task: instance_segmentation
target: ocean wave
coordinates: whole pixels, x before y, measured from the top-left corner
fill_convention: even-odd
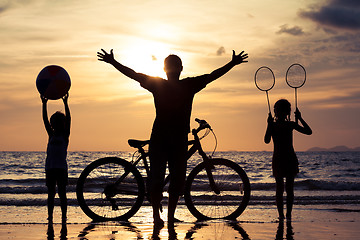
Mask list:
[[[0,194],[43,194],[47,193],[47,188],[44,184],[43,186],[38,186],[14,187],[0,187]],[[75,192],[76,190],[76,186],[74,185],[71,185],[67,186],[67,191],[70,192]]]
[[[306,190],[327,190],[352,191],[356,191],[360,190],[360,183],[358,182],[337,181],[316,180],[309,179],[307,180],[303,180],[295,183],[295,185],[297,189]]]
[[[359,195],[344,195],[332,196],[326,195],[328,196],[295,196],[294,204],[297,205],[356,205],[360,204],[360,200]],[[30,198],[25,195],[20,198],[8,198],[0,197],[0,206],[46,206],[47,204],[46,195],[42,197],[34,198]],[[248,205],[275,205],[275,196],[263,196],[251,196]],[[222,204],[232,206],[238,204],[238,201],[234,200],[233,197],[227,197],[225,196],[223,200]],[[213,204],[213,202],[209,201],[205,198],[203,199],[199,198],[197,203],[201,205],[206,205]],[[68,198],[68,206],[78,206],[78,202],[76,198]],[[162,205],[167,205],[168,198],[164,197],[162,201]],[[60,202],[58,198],[55,198],[55,205],[59,206]],[[179,205],[184,205],[185,203],[182,197],[179,202]],[[143,204],[148,206],[151,204],[146,200],[144,200]],[[87,202],[94,207],[94,204],[91,200]]]
[[[45,179],[35,178],[33,179],[4,179],[0,180],[0,193],[23,194],[27,193],[34,194],[40,194],[47,193],[47,189],[45,183]],[[294,186],[295,190],[320,191],[360,191],[360,182],[339,181],[325,180],[308,179],[304,180],[300,180],[295,182]],[[251,188],[254,191],[271,191],[275,190],[275,182],[264,182],[266,183],[258,182],[250,182]],[[67,189],[70,192],[75,192],[76,188],[77,178],[69,178],[69,183]],[[230,190],[234,190],[239,189],[235,182],[233,185],[229,187]],[[200,190],[206,188],[205,183],[195,187]]]
[[[317,190],[332,191],[360,191],[360,183],[358,182],[333,181],[319,180],[308,179],[306,180],[295,181],[294,186],[295,190],[307,190],[311,191],[314,190],[319,191]],[[274,190],[275,188],[275,183],[251,183],[251,189],[254,190]]]

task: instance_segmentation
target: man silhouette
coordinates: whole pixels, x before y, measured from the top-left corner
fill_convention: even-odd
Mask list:
[[[190,119],[194,95],[201,90],[209,83],[222,76],[235,66],[244,62],[248,58],[248,54],[243,51],[237,56],[233,50],[232,60],[222,67],[210,73],[196,77],[190,77],[180,80],[180,75],[183,69],[182,62],[178,56],[174,55],[169,55],[164,62],[164,69],[167,76],[167,80],[157,77],[152,77],[135,71],[121,64],[114,59],[113,50],[108,53],[101,48],[102,52],[97,52],[98,60],[109,63],[126,76],[139,82],[141,86],[149,91],[153,94],[156,111],[156,115],[152,130],[149,147],[150,169],[150,174],[148,184],[148,189],[153,210],[154,225],[162,227],[164,223],[160,216],[160,210],[166,166],[168,162],[170,176],[168,210],[168,227],[173,227],[175,219],[174,215],[178,200],[182,192],[184,186],[186,175],[186,154],[188,147],[188,134],[190,130]]]

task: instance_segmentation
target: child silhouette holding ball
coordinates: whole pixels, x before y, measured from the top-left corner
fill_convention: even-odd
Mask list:
[[[47,111],[47,103],[48,99],[41,95],[42,105],[42,111],[43,121],[49,138],[47,148],[47,153],[45,165],[46,179],[46,184],[48,191],[48,197],[47,201],[48,209],[48,222],[52,224],[53,218],[54,200],[56,192],[56,186],[57,184],[62,214],[62,223],[66,223],[67,206],[66,187],[68,183],[68,170],[66,158],[67,158],[67,150],[69,142],[70,128],[71,118],[68,103],[68,93],[62,98],[65,108],[65,114],[61,112],[55,112],[51,117],[49,122]]]
[[[284,177],[286,180],[286,185],[285,187],[287,196],[286,201],[286,205],[287,211],[286,216],[287,220],[291,221],[291,215],[294,198],[294,178],[299,171],[298,166],[298,160],[293,147],[293,129],[301,133],[308,135],[312,135],[312,130],[303,119],[299,110],[296,108],[295,115],[296,121],[290,121],[291,104],[285,99],[281,99],[276,102],[274,106],[275,120],[274,120],[270,112],[267,121],[267,128],[264,139],[266,144],[270,143],[271,139],[273,140],[274,148],[272,163],[273,176],[275,177],[276,183],[276,203],[280,221],[285,218],[283,210]],[[297,123],[298,121],[302,124],[301,125]]]

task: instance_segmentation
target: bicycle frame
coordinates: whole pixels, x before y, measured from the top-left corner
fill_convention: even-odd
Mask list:
[[[198,133],[202,130],[207,128],[211,130],[210,125],[204,120],[194,119],[201,125],[197,128],[192,130],[191,132],[194,137],[193,140],[188,141],[188,146],[193,145],[188,149],[186,157],[186,162],[194,153],[198,152],[201,157],[206,164],[206,170],[209,180],[211,188],[216,194],[221,194],[215,183],[213,177],[211,170],[215,167],[208,161],[210,157],[206,155],[206,154],[203,150]],[[147,158],[149,154],[144,150],[143,146],[146,146],[149,142],[149,140],[145,141],[139,141],[143,143],[136,146],[137,145],[131,143],[131,141],[138,141],[130,139],[128,144],[133,147],[137,148],[140,155],[132,164],[135,166],[142,160],[143,161],[147,176],[149,176],[150,170]],[[115,184],[119,183],[125,178],[127,174],[125,172],[124,175],[117,180]],[[168,174],[164,181],[164,187],[168,183],[170,179]]]
[[[150,143],[150,139],[145,141],[130,139],[128,141],[129,145],[137,150],[130,161],[122,158],[114,157],[107,157],[96,160],[87,166],[81,174],[78,181],[76,191],[79,204],[82,209],[90,218],[102,220],[121,220],[130,218],[139,210],[145,198],[149,199],[150,192],[148,192],[143,180],[150,176],[150,170],[149,153],[146,146]],[[245,209],[248,203],[250,195],[250,185],[249,180],[244,170],[237,164],[230,160],[222,158],[212,158],[216,148],[216,144],[213,152],[207,155],[202,148],[201,141],[211,130],[217,144],[217,139],[210,126],[205,120],[195,119],[200,125],[192,130],[193,139],[188,141],[188,146],[184,161],[188,161],[197,151],[200,156],[202,161],[196,163],[194,167],[186,177],[183,195],[185,203],[191,213],[198,219],[210,219],[221,218],[232,219],[238,217]],[[163,188],[171,180],[168,174],[164,180]],[[141,171],[137,166],[142,160]],[[203,135],[198,133],[203,130],[205,130]]]

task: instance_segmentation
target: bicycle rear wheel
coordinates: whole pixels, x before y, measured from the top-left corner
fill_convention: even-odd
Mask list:
[[[190,173],[186,181],[184,196],[186,205],[192,214],[197,218],[201,220],[206,219],[217,219],[221,218],[228,219],[236,219],[245,210],[250,198],[250,182],[244,170],[237,164],[229,160],[219,158],[217,159],[210,159],[209,165],[214,167],[211,170],[215,183],[220,193],[216,194],[211,188],[205,167],[208,164],[204,162],[196,166]]]
[[[105,157],[97,160],[88,165],[81,174],[77,182],[77,186],[76,190],[78,202],[81,208],[87,216],[97,221],[120,220],[126,220],[133,216],[138,210],[142,204],[144,198],[145,190],[143,178],[137,169],[126,160],[115,157]]]

